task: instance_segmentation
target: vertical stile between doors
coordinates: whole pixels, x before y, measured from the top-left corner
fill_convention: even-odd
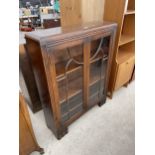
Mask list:
[[[90,73],[90,42],[86,42],[85,44],[84,42],[84,48],[83,52],[84,58],[84,64],[83,73],[84,77],[83,84],[83,97],[84,99],[83,106],[85,110],[88,108],[89,91],[89,87]]]

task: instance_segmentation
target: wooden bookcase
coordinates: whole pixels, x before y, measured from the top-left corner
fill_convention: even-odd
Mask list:
[[[115,49],[113,58],[111,74],[108,89],[108,95],[111,99],[112,98],[114,90],[116,90],[123,86],[128,84],[132,77],[134,71],[135,61],[135,0],[107,0],[105,1],[104,10],[104,20],[106,20],[113,21],[118,23],[118,27],[116,36]]]
[[[91,22],[93,23],[82,24],[78,26],[63,28],[50,29],[39,32],[33,32],[26,34],[26,46],[28,50],[30,58],[31,63],[33,68],[35,78],[39,92],[44,113],[47,125],[51,129],[58,139],[64,136],[67,132],[67,128],[69,124],[79,117],[85,112],[93,106],[97,104],[100,106],[104,104],[106,100],[108,82],[112,59],[115,35],[117,24],[111,22],[107,22],[101,23]]]

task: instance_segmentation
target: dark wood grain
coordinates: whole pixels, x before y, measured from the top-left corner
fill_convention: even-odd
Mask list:
[[[42,109],[41,103],[38,91],[35,80],[34,75],[30,61],[26,51],[25,46],[26,45],[23,44],[19,45],[19,75],[20,81],[19,79],[20,87],[21,89],[25,98],[26,102],[34,113],[37,112]]]
[[[73,27],[63,28],[57,28],[45,30],[41,32],[33,32],[25,35],[26,41],[26,46],[28,50],[31,63],[37,85],[43,106],[44,113],[47,125],[53,132],[58,139],[64,136],[67,132],[67,128],[69,124],[75,120],[86,111],[96,104],[102,105],[106,100],[107,86],[109,78],[109,74],[111,67],[111,63],[113,54],[113,50],[115,35],[117,24],[109,22],[99,23],[94,22],[92,23],[84,24]],[[100,48],[101,49],[97,50],[99,46],[98,42],[102,43]],[[93,41],[97,42],[92,45],[92,44]]]
[[[90,81],[89,83],[90,75],[90,43],[87,43],[87,41],[84,45],[84,62],[83,77],[84,77],[83,90],[84,94],[83,92],[84,102],[84,104],[83,105],[85,110],[86,110],[88,105],[86,104],[88,104],[89,92],[89,85]]]

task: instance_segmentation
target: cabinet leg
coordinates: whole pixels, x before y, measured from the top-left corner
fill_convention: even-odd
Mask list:
[[[41,155],[45,153],[43,148],[40,148],[40,147],[35,151],[38,151]]]
[[[128,83],[124,84],[124,87],[126,87],[126,89],[129,83],[127,82]]]
[[[62,130],[57,132],[57,136],[56,136],[58,140],[59,140],[68,133],[68,128],[67,127],[63,127],[63,129]]]
[[[62,135],[57,135],[57,139],[60,140],[62,137]]]
[[[108,92],[107,96],[108,96],[111,100],[113,96],[113,92]]]
[[[40,151],[39,151],[41,155],[45,153],[44,150],[45,149],[40,148]]]
[[[106,100],[106,96],[104,97],[103,98],[98,104],[99,108],[100,107],[104,104],[105,104]]]
[[[66,126],[63,130],[63,136],[62,137],[66,135],[68,132],[68,128]]]

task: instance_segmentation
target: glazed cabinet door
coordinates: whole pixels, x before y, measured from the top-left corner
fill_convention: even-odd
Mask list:
[[[88,100],[89,106],[92,106],[97,103],[101,104],[106,97],[105,83],[106,79],[107,68],[109,51],[110,36],[108,37],[104,37],[97,39],[91,41],[90,54],[90,66],[89,83],[89,98]]]
[[[56,47],[52,48],[48,52],[51,58],[51,62],[54,64],[52,76],[56,78],[52,83],[54,92],[53,93],[55,97],[54,102],[55,100],[55,105],[59,104],[60,105],[56,108],[60,110],[60,120],[62,125],[66,125],[70,124],[70,123],[84,112],[94,105],[98,103],[99,105],[104,102],[106,98],[107,72],[108,71],[107,67],[108,67],[110,39],[110,34],[104,36],[103,38],[101,34],[97,36],[90,37],[85,39],[80,42],[76,42],[76,44],[70,42],[69,44]]]
[[[84,78],[83,71],[83,48],[84,44],[82,43],[80,44],[63,48],[58,47],[58,49],[56,48],[50,52],[52,54],[50,54],[54,62],[55,66],[56,78],[56,82],[58,90],[58,94],[57,94],[59,99],[60,115],[62,124],[68,123],[69,121],[75,117],[83,112],[83,76]]]

